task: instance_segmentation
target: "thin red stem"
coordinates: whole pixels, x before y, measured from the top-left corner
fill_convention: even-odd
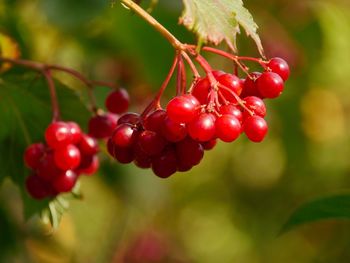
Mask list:
[[[191,70],[194,75],[195,80],[200,78],[200,75],[196,67],[192,61],[191,59],[186,52],[182,51],[181,54],[184,58],[190,67]]]
[[[168,73],[157,94],[155,97],[142,113],[141,116],[143,118],[147,116],[147,115],[152,109],[157,108],[161,108],[160,101],[160,99],[169,83],[170,80],[173,75],[179,60],[179,56],[178,53],[177,53],[174,59],[171,67]]]
[[[51,99],[52,111],[53,116],[52,121],[54,122],[60,120],[60,114],[57,96],[54,82],[52,78],[51,71],[47,69],[48,70],[43,70],[42,73],[46,79],[48,86],[50,94]]]

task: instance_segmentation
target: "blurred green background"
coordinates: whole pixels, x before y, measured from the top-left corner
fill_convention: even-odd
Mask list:
[[[232,262],[255,263],[307,263],[350,262],[350,224],[345,221],[327,221],[306,225],[279,236],[279,231],[293,210],[304,202],[318,196],[348,191],[350,184],[350,81],[350,5],[348,0],[295,0],[246,0],[245,4],[254,16],[268,57],[281,56],[290,63],[292,74],[280,99],[268,102],[269,135],[263,143],[253,144],[243,137],[231,144],[219,143],[215,149],[207,153],[201,164],[185,174],[177,174],[166,180],[158,179],[148,170],[142,170],[130,165],[118,165],[103,154],[104,163],[98,175],[82,179],[83,201],[72,201],[69,212],[65,214],[57,232],[51,234],[48,226],[41,224],[36,217],[25,223],[22,213],[23,207],[17,187],[7,179],[0,185],[0,263],[32,262],[37,263],[174,262],[227,263]],[[170,66],[174,53],[170,45],[152,28],[138,17],[131,14],[116,1],[112,9],[112,2],[99,0],[74,1],[63,0],[0,0],[0,31],[14,38],[19,44],[23,58],[65,65],[78,70],[95,79],[114,81],[127,88],[132,96],[132,110],[139,112],[159,87]],[[196,38],[177,23],[183,7],[180,0],[161,0],[152,14],[183,42],[194,42]],[[241,55],[258,56],[254,44],[243,32],[237,41]],[[230,70],[231,64],[222,58],[206,56],[216,68]],[[57,75],[59,79],[77,90],[80,84],[65,76]],[[101,107],[107,90],[100,88],[96,92]],[[0,149],[0,157],[4,157],[7,149]],[[174,94],[175,90],[169,90],[168,97]]]

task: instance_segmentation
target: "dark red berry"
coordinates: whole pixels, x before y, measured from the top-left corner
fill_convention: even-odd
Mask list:
[[[49,181],[51,181],[60,174],[62,173],[62,170],[58,168],[55,162],[54,158],[53,153],[47,153],[49,154],[44,155],[39,164],[37,170],[37,175],[44,180]]]
[[[57,166],[58,167],[63,170],[75,169],[79,166],[81,159],[81,155],[79,149],[74,145],[71,144],[64,147],[62,147],[54,151],[54,159]]]
[[[265,104],[262,99],[259,98],[254,96],[249,96],[244,98],[245,104],[246,107],[252,112],[257,115],[261,117],[265,117],[266,113],[266,108]],[[246,113],[248,115],[249,113],[245,111],[245,115]]]
[[[108,111],[112,113],[119,114],[124,112],[128,109],[129,105],[129,100],[130,100],[128,92],[124,89],[117,89],[119,90],[112,91],[107,97],[105,103],[105,105]]]
[[[212,140],[205,142],[200,143],[202,144],[204,150],[211,150],[215,147],[217,143],[217,139],[212,139]]]
[[[290,70],[287,62],[281,58],[275,57],[276,58],[272,58],[267,64],[268,68],[273,72],[276,73],[285,81],[289,78],[290,72]]]
[[[186,167],[194,166],[200,163],[204,155],[204,150],[202,145],[198,142],[190,138],[187,138],[177,143],[176,144],[176,154],[179,166],[180,166],[184,169]]]
[[[151,167],[151,164],[152,160],[150,156],[143,151],[139,145],[140,144],[135,144],[134,148],[134,152],[135,156],[134,163],[137,167],[145,169]]]
[[[115,146],[112,139],[110,137],[107,141],[107,150],[109,154],[113,157],[115,157]]]
[[[139,123],[140,121],[140,115],[136,113],[129,112],[120,116],[117,123],[118,125],[120,124],[127,123],[133,125],[135,125]]]
[[[112,135],[113,132],[117,125],[118,118],[117,115],[115,115],[111,113],[107,113],[103,114],[97,115],[91,118],[88,125],[89,131],[89,135],[90,135],[95,138],[99,139],[106,138]]]
[[[58,193],[69,192],[72,190],[75,185],[77,180],[77,176],[75,172],[71,170],[66,170],[68,171],[65,171],[58,176],[52,181],[52,185],[53,187]]]
[[[207,104],[208,96],[210,88],[210,84],[208,78],[206,77],[199,79],[197,83],[194,86],[192,90],[192,95],[196,97],[196,98],[200,103],[201,104]]]
[[[161,129],[163,125],[163,122],[166,116],[167,116],[166,111],[162,109],[159,109],[154,111],[146,117],[143,123],[145,130],[148,130],[153,131],[159,133],[161,132]]]
[[[137,138],[138,134],[136,130],[129,124],[119,124],[113,133],[112,138],[114,144],[118,147],[132,147],[132,146]]]
[[[195,118],[197,114],[197,110],[196,106],[190,98],[186,96],[178,96],[174,98],[173,98],[168,104],[166,109],[168,117],[173,121],[179,123],[186,123],[190,122]]]
[[[141,132],[138,138],[138,142],[142,150],[147,154],[151,156],[159,154],[162,152],[166,145],[166,142],[164,138],[157,133],[150,131],[146,130],[146,131]]]
[[[80,141],[78,145],[78,147],[82,155],[92,155],[96,154],[99,150],[99,147],[97,142],[96,139],[86,134],[83,134]]]
[[[152,170],[156,176],[160,177],[161,178],[167,178],[173,174],[177,171],[177,160],[175,152],[173,148],[168,148],[170,149],[167,149],[158,156],[154,157],[152,160]]]
[[[73,142],[73,137],[70,131],[70,129],[69,125],[63,122],[52,122],[47,128],[45,132],[45,137],[47,144],[51,147],[55,149],[69,144]]]
[[[50,188],[50,185],[42,179],[36,175],[34,174],[31,175],[26,178],[26,179],[25,183],[27,192],[29,193],[32,198],[39,200],[43,199],[46,197],[50,196],[52,192]]]
[[[70,132],[72,136],[72,144],[75,144],[79,143],[80,140],[82,136],[82,132],[78,124],[74,122],[67,122],[67,124],[69,127]]]
[[[168,117],[164,119],[162,128],[161,133],[165,139],[171,142],[177,142],[182,140],[187,136],[187,132],[186,125],[183,123],[178,123],[174,122],[169,118]]]
[[[283,91],[284,87],[284,83],[282,78],[276,73],[272,72],[264,72],[257,80],[257,86],[259,91],[263,97],[270,98],[275,98],[279,96]]]
[[[40,143],[36,143],[27,147],[24,154],[24,161],[28,168],[35,169],[37,168],[39,164],[42,157],[44,156],[45,152],[45,148],[44,144]]]
[[[218,138],[225,142],[231,142],[238,138],[241,132],[241,125],[239,121],[235,116],[231,115],[223,115],[219,117],[218,117],[215,124],[216,126],[216,134]]]
[[[125,164],[131,163],[134,159],[135,157],[134,153],[133,148],[129,147],[125,148],[118,147],[114,145],[114,156],[116,160],[120,163]]]
[[[266,122],[262,117],[258,116],[251,116],[245,120],[243,128],[246,135],[251,141],[256,142],[261,142],[264,138],[267,133],[268,129],[267,123]]]
[[[203,113],[199,115],[192,121],[192,122],[188,124],[188,132],[191,137],[195,140],[202,142],[208,141],[215,138],[215,118],[213,114],[207,113]]]

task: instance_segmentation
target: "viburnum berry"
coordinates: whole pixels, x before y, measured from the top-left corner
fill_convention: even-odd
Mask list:
[[[75,169],[79,166],[81,159],[81,155],[79,149],[75,145],[71,144],[64,147],[62,147],[54,151],[54,159],[57,166],[58,167],[63,170]]]
[[[166,140],[160,135],[159,134],[152,131],[147,130],[142,132],[141,132],[138,138],[138,142],[142,150],[147,154],[151,156],[153,156],[161,153],[165,147],[166,145]]]
[[[245,106],[253,113],[261,117],[265,117],[266,113],[266,108],[265,104],[262,99],[259,98],[254,96],[249,96],[244,98]],[[244,111],[245,114],[248,115],[247,111]]]
[[[263,97],[268,98],[275,98],[279,96],[283,91],[284,87],[284,83],[282,78],[276,73],[272,72],[264,72],[257,80],[257,86],[259,91]]]
[[[128,109],[130,100],[128,92],[124,89],[119,89],[111,92],[107,97],[105,101],[105,105],[108,111],[112,113],[119,114],[123,113],[124,112]]]
[[[45,145],[42,143],[35,143],[37,144],[33,144],[27,147],[24,154],[24,159],[26,166],[32,169],[36,169],[45,153]]]
[[[73,122],[67,122],[68,127],[72,137],[72,144],[78,144],[82,136],[82,132],[79,125],[77,123]]]
[[[240,97],[243,98],[247,97],[248,96],[254,96],[258,97],[263,98],[263,96],[258,89],[256,80],[261,76],[261,73],[259,72],[251,72],[249,76],[248,75],[244,81],[243,89]]]
[[[137,131],[129,124],[121,124],[117,126],[117,127],[114,131],[112,137],[113,143],[118,147],[132,147],[132,146],[136,140],[138,135]]]
[[[167,116],[167,115],[166,111],[162,109],[159,109],[154,111],[147,116],[143,122],[143,125],[146,130],[154,131],[155,132],[160,133],[163,125],[164,120]]]
[[[117,125],[119,125],[125,123],[126,123],[134,125],[138,124],[140,121],[140,115],[136,113],[133,113],[129,112],[120,116],[120,118],[118,120]]]
[[[99,167],[99,160],[97,155],[89,155],[87,156],[83,156],[83,157],[79,166],[75,171],[78,175],[82,174],[86,175],[90,175],[95,174]]]
[[[274,57],[276,58],[272,58],[267,64],[267,66],[272,72],[276,73],[285,81],[289,78],[290,72],[289,66],[287,62],[281,58],[277,57]]]
[[[204,155],[204,151],[203,147],[199,142],[195,141],[192,139],[187,137],[187,138],[181,141],[176,144],[176,154],[178,162],[181,167],[191,167],[196,165],[199,164],[202,159]]]
[[[73,142],[73,137],[71,133],[69,125],[63,122],[54,122],[48,126],[45,132],[45,138],[48,145],[53,148],[58,148],[69,144]]]
[[[40,200],[45,198],[53,194],[53,192],[49,184],[35,174],[32,174],[26,178],[25,184],[27,192],[29,193],[32,198]]]
[[[235,116],[241,123],[243,120],[243,114],[239,107],[233,104],[228,104],[226,105],[222,105],[219,110],[219,113],[223,115],[226,114],[232,115]]]
[[[114,145],[109,147],[113,148],[109,150],[115,151],[114,152],[114,158],[119,162],[125,164],[130,163],[134,160],[135,156],[133,149],[130,147],[118,147]]]
[[[241,133],[241,125],[239,121],[235,116],[226,114],[217,118],[215,123],[216,129],[216,134],[218,138],[225,142],[231,142],[237,139]]]
[[[212,140],[204,142],[201,143],[203,147],[203,149],[207,151],[211,150],[215,147],[217,143],[217,139],[212,139]]]
[[[266,122],[262,117],[258,116],[252,116],[248,118],[247,118],[244,123],[244,131],[246,135],[251,141],[256,142],[261,142],[264,138],[267,133],[268,129],[267,123]]]
[[[173,121],[179,123],[186,123],[190,122],[196,117],[198,109],[196,107],[197,103],[193,101],[194,99],[195,98],[191,99],[187,96],[178,96],[174,98],[168,103],[168,104],[166,109],[168,117]]]
[[[171,120],[171,119],[167,117],[163,120],[163,124],[162,128],[161,133],[165,139],[171,142],[178,142],[182,140],[187,136],[187,132],[186,125],[183,123],[177,123]]]
[[[195,140],[202,142],[208,141],[212,139],[214,139],[216,130],[215,127],[215,117],[213,114],[209,113],[203,113],[199,115],[197,115],[197,116],[192,122],[188,124],[188,132],[190,136],[191,137]]]
[[[99,150],[98,144],[95,138],[92,137],[86,134],[83,134],[80,141],[78,145],[77,145],[82,155],[92,155],[96,154]]]
[[[100,114],[93,117],[89,120],[88,129],[89,127],[89,135],[90,135],[95,138],[100,139],[106,138],[112,135],[113,132],[117,125],[118,120],[118,116],[114,114],[110,113],[103,113],[105,114]]]
[[[51,153],[46,154],[41,160],[37,168],[37,176],[47,181],[51,181],[63,171],[56,165],[52,151]]]
[[[70,192],[73,188],[77,180],[77,176],[75,172],[71,170],[66,170],[68,171],[65,171],[58,176],[52,181],[52,185],[55,191],[56,191],[59,193]]]
[[[232,93],[236,94],[238,96],[241,94],[242,90],[241,82],[239,78],[235,75],[231,74],[224,74],[217,78],[220,83],[221,84],[229,89],[231,92],[227,91],[229,90],[221,89],[220,91],[223,95],[225,98],[227,100],[231,102],[237,102],[236,98]]]
[[[176,155],[174,149],[171,147],[164,151],[159,155],[154,157],[152,160],[152,170],[156,176],[157,176],[161,178],[166,178],[170,176],[176,172],[177,170],[177,160]]]

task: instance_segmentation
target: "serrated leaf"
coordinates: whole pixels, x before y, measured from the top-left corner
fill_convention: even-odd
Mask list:
[[[24,188],[25,179],[31,171],[25,167],[23,161],[23,153],[28,144],[44,140],[44,132],[47,126],[51,121],[52,113],[49,93],[45,79],[35,73],[23,75],[5,75],[0,78],[0,119],[3,124],[0,128],[0,183],[2,178],[8,176],[19,186],[23,198],[25,219],[35,214],[48,207],[49,200],[38,201],[31,198],[26,192]],[[56,81],[56,86],[58,98],[63,120],[73,120],[81,124],[86,124],[89,117],[89,113],[85,106],[80,102],[80,99],[74,91]]]
[[[345,219],[350,220],[350,194],[343,194],[339,195],[327,197],[323,197],[306,203],[302,205],[291,215],[286,223],[282,228],[281,233],[288,231],[302,224],[310,223],[321,220],[332,219]]]
[[[236,52],[236,37],[240,30],[239,26],[243,27],[247,35],[251,37],[254,40],[261,55],[264,56],[264,53],[260,38],[257,32],[258,27],[249,11],[243,6],[243,0],[183,0],[185,8],[183,13],[180,19],[180,23],[185,25],[189,30],[193,31],[197,34],[199,39],[207,43],[209,42],[217,45],[223,41],[225,41],[232,50]]]
[[[1,33],[0,34],[0,56],[8,58],[12,58],[15,59],[19,57],[20,55],[20,51],[18,45],[14,40],[7,36]],[[0,72],[3,72],[11,68],[11,64],[7,63],[3,63],[1,64],[0,65]]]

